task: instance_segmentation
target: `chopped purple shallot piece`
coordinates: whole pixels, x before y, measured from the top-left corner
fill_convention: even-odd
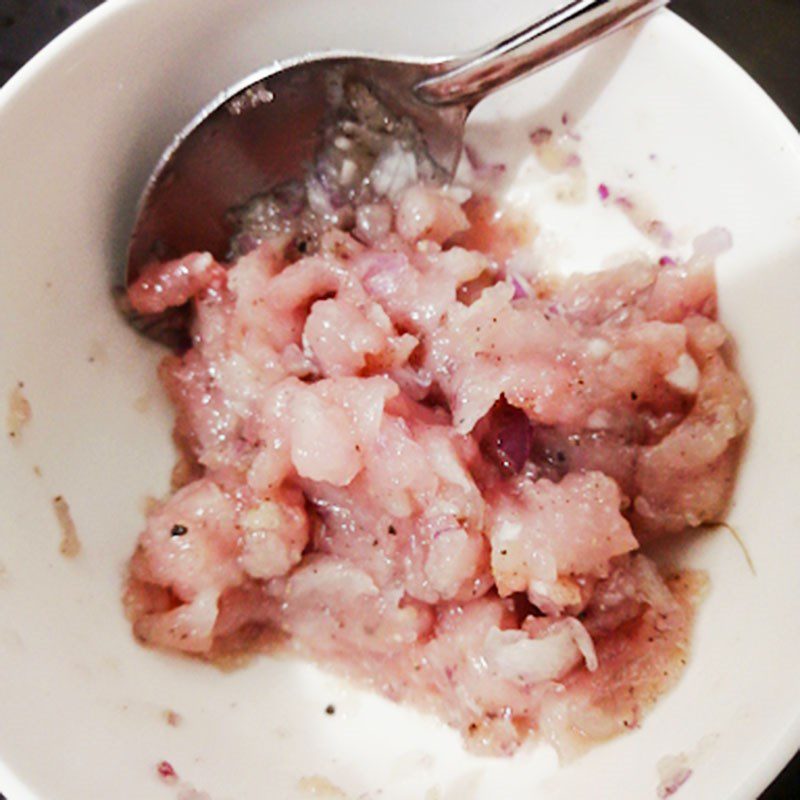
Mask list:
[[[537,145],[541,145],[551,140],[553,133],[551,129],[546,127],[540,127],[531,132],[529,137],[532,144]]]
[[[490,180],[498,178],[505,173],[507,168],[505,164],[500,162],[494,163],[489,162],[471,145],[465,144],[464,149],[464,153],[475,177],[481,180]]]
[[[660,784],[657,791],[658,797],[661,800],[672,796],[685,784],[692,774],[692,770],[685,766],[679,768],[671,775],[663,780]]]

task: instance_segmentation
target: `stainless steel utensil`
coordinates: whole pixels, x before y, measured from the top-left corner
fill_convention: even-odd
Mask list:
[[[363,82],[394,113],[411,119],[418,129],[432,158],[451,176],[460,158],[465,121],[476,104],[492,91],[521,76],[548,65],[600,38],[664,6],[669,0],[571,0],[528,27],[480,51],[462,57],[429,59],[387,58],[351,53],[317,54],[275,64],[243,80],[207,105],[178,135],[160,159],[146,185],[134,225],[122,287],[128,286],[150,260],[174,257],[193,251],[210,251],[217,259],[224,259],[233,230],[229,210],[289,179],[300,177],[319,146],[326,110],[328,77],[334,72],[346,80]],[[129,314],[136,327],[151,338],[172,343],[180,320],[164,325]]]

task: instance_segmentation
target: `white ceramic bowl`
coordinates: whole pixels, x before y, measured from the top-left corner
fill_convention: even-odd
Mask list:
[[[24,380],[34,417],[18,443],[0,443],[0,563],[0,789],[11,800],[153,800],[178,797],[154,772],[161,759],[216,800],[310,797],[313,784],[299,779],[322,775],[353,798],[474,800],[655,797],[658,761],[667,754],[690,754],[694,775],[680,790],[680,798],[753,798],[800,745],[800,629],[798,481],[800,477],[800,369],[800,148],[796,131],[744,73],[692,29],[667,12],[495,97],[481,113],[487,134],[571,114],[580,133],[590,181],[634,186],[673,225],[681,242],[717,223],[732,230],[735,246],[718,264],[723,318],[737,337],[739,364],[753,391],[757,414],[731,517],[753,557],[753,575],[735,541],[722,531],[693,537],[676,557],[709,570],[713,588],[699,615],[693,657],[683,680],[637,730],[560,769],[551,750],[531,748],[509,761],[476,758],[463,753],[456,735],[432,720],[353,689],[301,662],[262,658],[233,673],[143,649],[133,641],[119,603],[122,570],[141,522],[143,497],[165,491],[172,459],[169,410],[153,376],[160,351],[139,339],[117,317],[109,297],[110,276],[120,263],[138,192],[154,160],[176,130],[215,92],[275,58],[333,47],[430,54],[463,50],[526,22],[551,0],[411,0],[379,5],[363,0],[112,0],[73,27],[12,79],[0,96],[0,389]],[[590,198],[576,208],[557,203],[534,167],[522,163],[510,192],[514,202],[532,202],[549,231],[548,257],[563,264],[595,263],[606,253],[643,243],[623,219]],[[58,493],[70,502],[84,548],[77,560],[61,558],[51,498]],[[164,722],[166,708],[183,716],[178,728]]]

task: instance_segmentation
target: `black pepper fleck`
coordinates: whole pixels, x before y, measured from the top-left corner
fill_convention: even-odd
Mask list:
[[[334,705],[332,704],[328,704],[325,709],[325,713],[328,715],[334,715],[336,710]]]
[[[393,536],[397,533],[396,529],[393,525],[389,525],[388,530],[388,534]]]
[[[175,524],[172,528],[170,534],[173,537],[177,537],[184,536],[188,532],[188,528],[186,526],[179,524]]]

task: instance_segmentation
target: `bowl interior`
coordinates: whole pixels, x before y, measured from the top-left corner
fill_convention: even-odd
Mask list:
[[[149,169],[172,135],[216,92],[273,59],[330,48],[432,55],[462,51],[518,26],[549,5],[549,0],[438,0],[375,5],[362,0],[240,0],[233,15],[226,0],[118,1],[101,6],[44,52],[0,93],[0,342],[0,388],[6,395],[21,380],[34,416],[19,438],[0,443],[2,533],[0,545],[0,789],[12,800],[176,797],[154,771],[162,758],[213,799],[324,796],[322,777],[352,798],[542,798],[655,796],[658,761],[666,755],[690,754],[694,773],[680,797],[751,797],[767,783],[800,742],[800,684],[795,679],[800,650],[800,594],[796,590],[800,517],[792,492],[800,477],[800,423],[793,404],[800,391],[797,363],[800,295],[800,148],[796,132],[745,74],[690,27],[666,12],[495,96],[477,111],[471,133],[510,162],[508,201],[528,210],[544,229],[539,256],[554,267],[585,268],[634,247],[658,253],[621,215],[600,205],[592,188],[602,181],[631,189],[673,227],[678,252],[687,251],[694,236],[718,224],[732,230],[735,248],[718,261],[722,316],[736,338],[738,362],[755,398],[756,416],[730,518],[753,559],[753,572],[734,538],[723,531],[695,535],[662,556],[709,570],[712,589],[698,617],[693,657],[682,682],[635,731],[560,769],[549,748],[528,748],[509,761],[465,755],[456,734],[427,718],[344,684],[306,663],[259,657],[231,672],[143,649],[133,641],[120,604],[121,577],[141,523],[145,497],[164,493],[172,463],[169,408],[154,376],[161,350],[137,337],[118,317],[108,294],[113,272],[120,267],[136,200]],[[558,201],[558,179],[544,175],[524,149],[529,129],[558,123],[565,111],[580,134],[589,190],[580,204]],[[61,557],[52,497],[68,500],[84,548],[75,560]],[[165,723],[168,709],[182,716],[178,727]]]

